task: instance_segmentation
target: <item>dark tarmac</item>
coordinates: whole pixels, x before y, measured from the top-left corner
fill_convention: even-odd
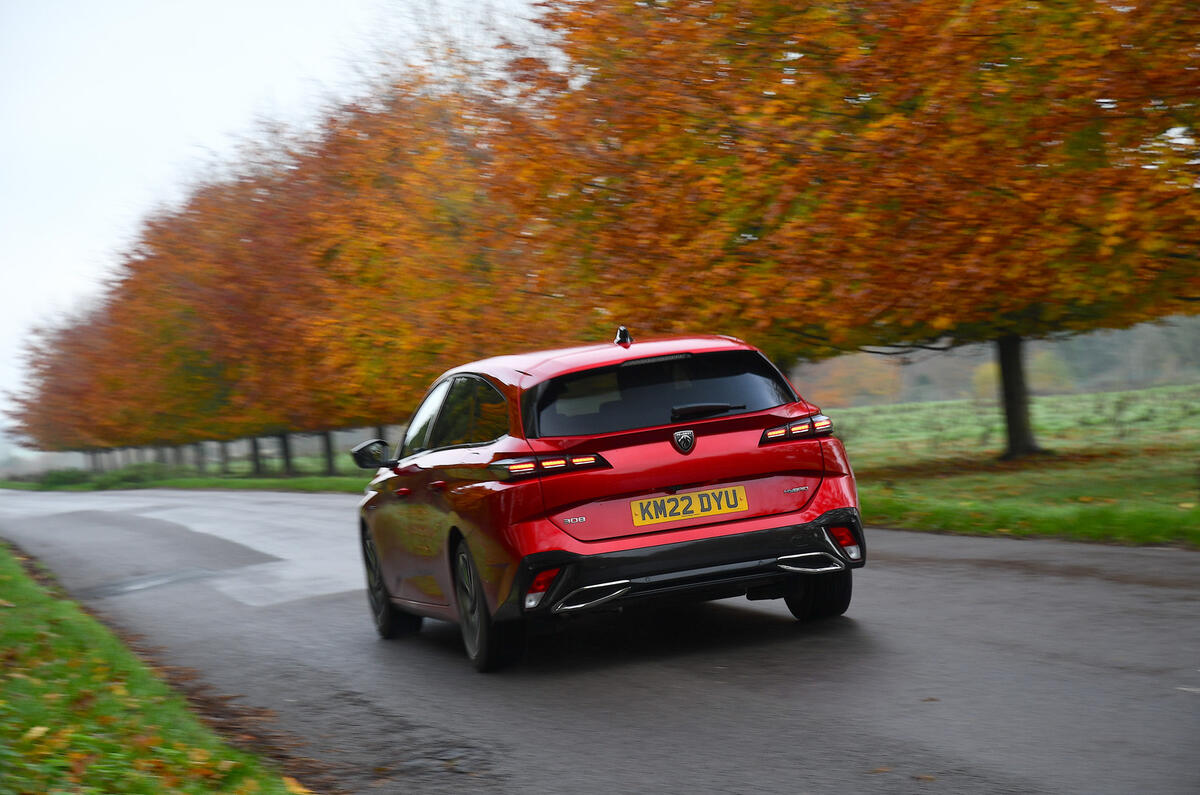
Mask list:
[[[1200,552],[1171,549],[1138,549],[1007,538],[971,538],[868,529],[868,566],[855,574],[855,599],[846,617],[811,626],[797,625],[781,602],[727,601],[585,616],[531,642],[523,663],[491,676],[475,673],[463,656],[456,626],[430,621],[414,639],[378,641],[368,616],[355,529],[355,495],[145,490],[92,493],[0,492],[0,534],[43,561],[69,591],[121,629],[140,635],[169,664],[196,669],[214,692],[275,713],[275,728],[297,739],[295,752],[319,761],[342,790],[353,792],[705,792],[961,792],[1196,793],[1200,785]]]

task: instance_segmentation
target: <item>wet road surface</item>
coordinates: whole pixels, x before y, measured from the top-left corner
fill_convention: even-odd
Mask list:
[[[215,691],[276,712],[277,726],[301,740],[300,752],[326,764],[343,789],[354,792],[970,792],[1195,793],[1200,787],[1200,553],[1171,549],[1135,549],[1001,538],[971,538],[868,530],[868,567],[856,573],[854,601],[847,616],[817,625],[797,626],[782,603],[738,600],[582,617],[555,633],[532,639],[523,664],[498,674],[479,675],[465,662],[456,626],[430,621],[414,639],[378,641],[368,616],[355,530],[355,495],[149,491],[87,493],[0,492],[0,534],[47,563],[71,594],[160,649],[163,662],[197,669]]]

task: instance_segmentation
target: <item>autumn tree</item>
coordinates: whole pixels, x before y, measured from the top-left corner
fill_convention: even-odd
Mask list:
[[[712,1],[551,3],[546,18],[569,62],[567,75],[519,64],[533,112],[509,151],[522,181],[512,192],[526,201],[541,260],[560,262],[571,298],[657,330],[723,328],[764,342],[776,351],[819,356],[866,346],[945,347],[987,340],[998,346],[1011,457],[1035,452],[1021,357],[1023,339],[1127,324],[1194,309],[1199,290],[1196,120],[1200,81],[1195,44],[1200,8],[1185,2],[1117,6],[1091,0],[1057,2],[920,0],[792,4]]]
[[[182,203],[147,218],[135,245],[122,257],[98,312],[42,333],[32,344],[32,389],[21,399],[16,415],[20,432],[46,445],[176,444],[277,434],[285,445],[287,433],[400,422],[436,373],[463,360],[544,342],[564,327],[536,314],[539,288],[523,258],[513,212],[488,184],[494,100],[475,90],[451,91],[447,83],[414,74],[389,82],[368,99],[332,109],[323,130],[311,138],[280,135],[244,152],[222,175],[196,185]]]
[[[1197,147],[1200,6],[1179,2],[1119,6],[1094,0],[869,0],[857,3],[779,3],[767,0],[561,1],[547,3],[542,21],[554,51],[509,43],[507,72],[454,59],[383,82],[370,97],[332,109],[319,135],[273,139],[146,222],[94,314],[43,333],[32,347],[32,387],[19,403],[18,425],[47,445],[169,444],[400,421],[430,378],[452,363],[513,349],[599,338],[620,321],[639,332],[720,331],[748,337],[778,357],[820,358],[859,348],[901,350],[991,341],[999,352],[1011,456],[1035,452],[1021,357],[1023,340],[1124,325],[1200,307],[1200,152]]]

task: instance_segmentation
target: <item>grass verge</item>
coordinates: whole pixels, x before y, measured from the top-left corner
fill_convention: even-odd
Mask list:
[[[334,492],[361,493],[369,478],[368,474],[343,476],[303,475],[291,477],[256,477],[237,475],[231,476],[187,474],[156,465],[137,465],[123,469],[100,473],[91,473],[80,470],[57,470],[45,473],[36,480],[0,480],[0,488],[24,490],[77,491],[152,488],[265,490],[309,492]]]
[[[1099,394],[1038,397],[1032,412],[1037,439],[1054,454],[1010,462],[1000,462],[1004,430],[997,403],[966,400],[828,410],[855,466],[864,517],[868,523],[910,529],[975,534],[1034,535],[1129,544],[1179,544],[1200,547],[1200,385]]]
[[[1200,498],[1197,493],[1194,449],[1161,448],[1137,451],[1119,449],[1090,456],[1051,455],[1021,462],[947,461],[915,468],[895,467],[867,468],[857,471],[864,520],[870,524],[968,534],[1046,536],[1080,540],[1143,545],[1172,544],[1200,547]]]
[[[292,779],[275,772],[255,756],[225,744],[190,712],[186,702],[142,663],[114,635],[74,603],[53,594],[26,574],[10,549],[0,543],[0,790],[7,793],[212,793],[302,793],[308,791]]]

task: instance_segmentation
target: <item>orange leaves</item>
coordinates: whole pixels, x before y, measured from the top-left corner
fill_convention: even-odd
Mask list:
[[[1200,293],[1198,90],[1193,46],[1200,6],[1152,2],[1122,11],[1088,0],[1059,2],[925,0],[847,5],[728,0],[661,3],[550,3],[543,18],[564,59],[510,45],[506,85],[489,72],[452,84],[419,74],[398,79],[370,99],[335,110],[317,140],[279,140],[242,164],[234,178],[198,186],[183,206],[149,220],[108,296],[91,316],[45,334],[31,351],[33,389],[21,401],[19,423],[46,446],[146,443],[397,421],[431,377],[449,364],[509,350],[606,337],[617,319],[645,335],[677,331],[742,333],[777,354],[820,356],[866,344],[972,341],[1119,325],[1200,306],[1174,299]]]

